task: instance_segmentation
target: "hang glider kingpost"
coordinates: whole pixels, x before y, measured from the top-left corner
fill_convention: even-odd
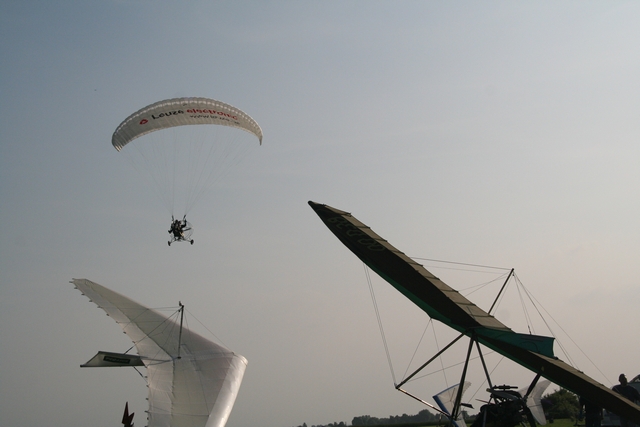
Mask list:
[[[598,402],[602,407],[640,425],[640,407],[554,356],[552,337],[521,334],[515,332],[444,283],[422,266],[394,247],[368,227],[347,212],[310,201],[309,204],[325,224],[347,248],[369,267],[427,313],[431,317],[464,334],[537,374],[593,402]]]

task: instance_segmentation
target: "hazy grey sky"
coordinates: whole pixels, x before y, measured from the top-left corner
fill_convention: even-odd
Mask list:
[[[228,427],[287,427],[345,421],[364,414],[381,417],[420,411],[424,407],[394,390],[362,265],[325,227],[306,204],[309,199],[349,211],[408,255],[515,268],[519,278],[594,364],[578,352],[573,355],[580,368],[609,387],[621,372],[638,375],[638,324],[640,229],[640,119],[640,3],[631,1],[449,2],[331,2],[3,1],[0,8],[0,423],[11,427],[118,426],[125,400],[136,414],[136,425],[144,425],[146,387],[135,371],[78,368],[98,350],[125,351],[132,345],[116,324],[72,288],[70,278],[88,278],[151,307],[177,306],[178,300],[227,346],[250,360]],[[233,171],[191,211],[197,244],[166,247],[168,215],[161,202],[109,143],[114,129],[128,114],[154,101],[177,96],[208,96],[238,106],[256,119],[264,131],[264,144]],[[383,282],[374,285],[397,374],[401,376],[428,319]],[[434,375],[414,388],[426,399],[455,381],[456,374]],[[513,366],[496,375],[495,381],[523,386],[532,376]],[[496,316],[516,329],[520,310],[516,303],[503,303]],[[455,271],[434,271],[460,290],[485,279],[460,279]],[[201,333],[207,332],[192,318],[190,325]],[[482,297],[471,293],[470,299],[484,305]],[[472,390],[480,386],[481,376],[476,376]],[[435,348],[431,337],[426,353]]]

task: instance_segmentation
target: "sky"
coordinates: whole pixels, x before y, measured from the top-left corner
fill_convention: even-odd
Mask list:
[[[0,424],[15,426],[118,426],[127,400],[138,425],[145,425],[146,385],[135,371],[78,368],[99,350],[125,352],[132,344],[117,325],[69,284],[71,278],[87,278],[150,307],[186,306],[193,330],[209,334],[250,361],[228,427],[291,427],[351,420],[359,415],[384,416],[418,413],[425,406],[394,390],[393,381],[411,364],[420,364],[448,341],[446,327],[434,325],[411,362],[422,333],[432,327],[424,314],[377,277],[370,277],[392,361],[390,370],[364,267],[328,230],[306,203],[310,200],[348,211],[409,256],[515,269],[517,277],[536,300],[558,336],[555,352],[565,361],[564,348],[579,368],[609,387],[623,371],[629,378],[640,373],[635,327],[639,324],[640,182],[640,78],[640,3],[631,1],[448,2],[311,1],[1,1],[0,8]],[[263,143],[213,186],[188,215],[194,226],[195,245],[166,245],[170,215],[152,189],[110,144],[113,131],[132,112],[158,100],[182,96],[209,97],[237,106],[254,118],[264,130]],[[470,289],[495,274],[464,272],[434,264],[434,273],[457,290]],[[517,290],[495,311],[498,319],[520,332],[528,332]],[[425,400],[456,381],[455,369],[416,381],[412,389]],[[494,382],[526,386],[533,375],[498,359]],[[497,289],[463,294],[487,310]],[[469,400],[482,398],[482,372],[473,368]],[[441,360],[442,366],[460,362],[456,353]]]

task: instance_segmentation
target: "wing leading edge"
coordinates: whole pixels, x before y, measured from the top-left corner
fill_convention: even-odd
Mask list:
[[[309,201],[309,205],[339,240],[363,262],[433,318],[464,334],[475,337],[484,345],[530,370],[571,391],[591,401],[599,402],[603,407],[640,425],[640,406],[631,402],[554,356],[553,351],[553,338],[549,337],[516,333],[441,281],[429,271],[397,249],[349,213],[329,206]]]

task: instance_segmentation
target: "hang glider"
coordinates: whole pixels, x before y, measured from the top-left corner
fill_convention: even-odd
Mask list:
[[[460,384],[455,385],[450,387],[433,396],[434,400],[443,412],[451,418],[455,410],[455,406],[456,398],[459,392]],[[467,426],[461,411],[456,418],[452,420],[452,424],[456,427],[467,427]],[[471,384],[471,383],[465,380],[460,395],[462,396]]]
[[[99,307],[115,320],[134,343],[139,356],[101,351],[82,367],[133,366],[145,365],[147,371],[146,379],[149,391],[148,427],[223,427],[229,417],[248,362],[244,357],[185,328],[179,323],[122,295],[86,279],[73,279],[71,283]]]
[[[329,206],[309,201],[311,207],[336,237],[364,263],[433,318],[456,330],[539,375],[591,401],[597,402],[608,410],[626,418],[640,425],[640,407],[626,399],[554,356],[552,337],[529,335],[516,333],[443,282],[422,266],[394,247],[349,213]]]

